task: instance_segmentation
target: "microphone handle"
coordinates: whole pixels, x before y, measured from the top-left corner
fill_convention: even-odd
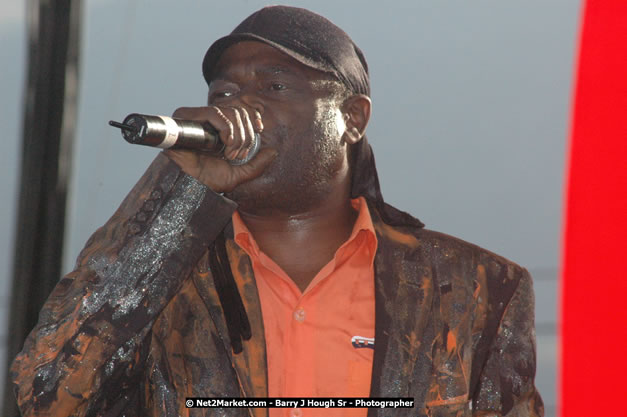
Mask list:
[[[123,138],[129,143],[166,149],[188,149],[206,152],[216,156],[222,156],[225,146],[220,139],[217,130],[207,122],[200,122],[174,118],[166,116],[158,116],[133,113],[127,116],[122,124],[110,120],[109,124],[121,129]],[[233,165],[241,165],[253,158],[259,149],[260,141],[256,133],[247,158],[230,160],[228,162]]]

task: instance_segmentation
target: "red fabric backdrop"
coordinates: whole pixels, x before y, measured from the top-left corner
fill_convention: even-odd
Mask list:
[[[562,268],[561,357],[560,403],[562,416],[627,416],[627,289],[627,235],[627,0],[587,0],[583,9],[574,92],[566,197]]]

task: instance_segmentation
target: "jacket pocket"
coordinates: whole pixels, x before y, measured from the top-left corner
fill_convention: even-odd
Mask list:
[[[472,417],[472,400],[462,399],[455,399],[433,402],[430,404],[426,404],[426,413],[428,417]]]

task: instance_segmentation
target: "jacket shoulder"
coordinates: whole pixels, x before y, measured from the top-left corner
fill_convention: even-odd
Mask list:
[[[414,263],[418,269],[431,276],[435,287],[440,288],[440,292],[446,293],[451,289],[472,295],[478,287],[488,291],[490,301],[507,303],[516,288],[524,277],[530,278],[526,269],[502,256],[459,238],[440,232],[423,228],[407,226],[390,226],[380,222],[376,226],[382,252],[395,252],[394,258],[402,257],[405,262]]]
[[[415,237],[420,241],[424,248],[442,256],[445,259],[451,258],[461,260],[467,259],[483,264],[488,264],[501,267],[507,267],[521,272],[525,269],[518,264],[496,253],[474,244],[454,236],[437,231],[422,228],[412,230]]]

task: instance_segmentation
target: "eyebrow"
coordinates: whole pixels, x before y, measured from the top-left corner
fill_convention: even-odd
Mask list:
[[[269,65],[265,66],[262,66],[256,69],[255,73],[262,75],[270,75],[285,74],[290,76],[301,77],[298,73],[285,66],[277,65]],[[229,81],[230,79],[227,74],[224,70],[221,70],[212,76],[211,82],[218,80]]]
[[[282,66],[275,65],[271,66],[261,67],[257,72],[257,73],[266,74],[283,74],[296,75],[296,73],[290,69],[286,67]]]

